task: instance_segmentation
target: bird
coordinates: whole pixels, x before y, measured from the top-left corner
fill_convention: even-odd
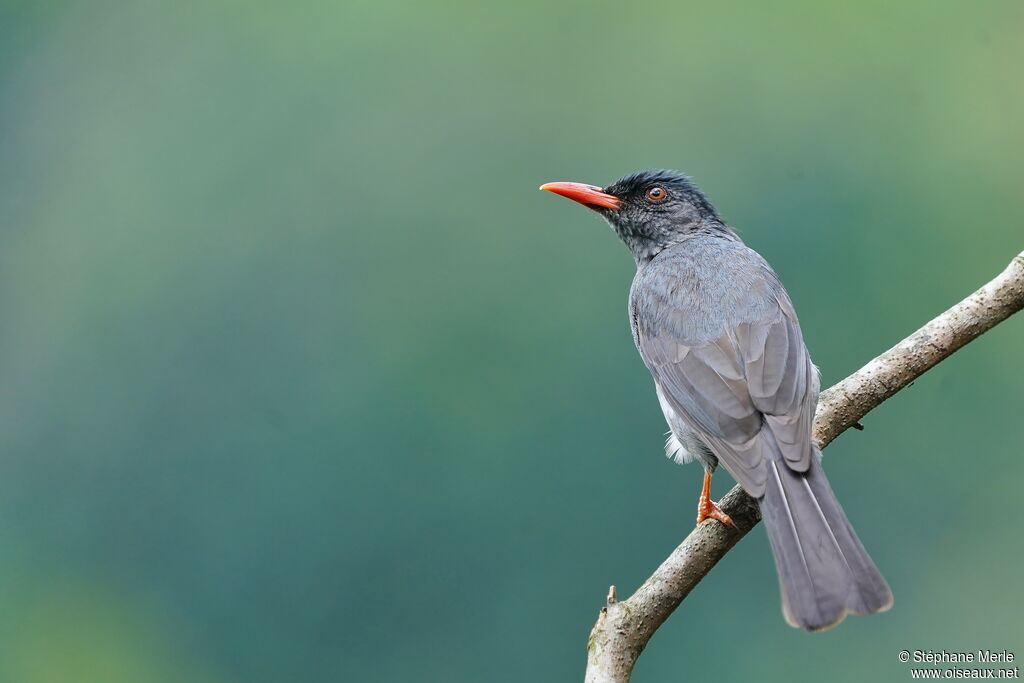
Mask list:
[[[794,627],[817,632],[835,626],[849,614],[868,614],[888,610],[893,604],[892,592],[856,534],[826,477],[811,430],[820,388],[818,368],[812,363],[791,298],[767,260],[746,245],[689,177],[673,170],[642,170],[626,176],[605,187],[573,182],[549,182],[539,188],[573,200],[599,213],[631,252],[637,268],[629,293],[628,312],[634,343],[654,380],[655,392],[669,429],[665,454],[680,465],[697,459],[705,468],[698,504],[697,525],[714,522],[736,526],[710,495],[712,476],[719,462],[758,504],[774,556],[785,620]]]

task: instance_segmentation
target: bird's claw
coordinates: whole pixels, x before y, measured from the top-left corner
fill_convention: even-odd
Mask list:
[[[736,526],[729,515],[724,512],[715,501],[702,496],[699,502],[698,507],[697,526],[709,519],[714,519],[729,527],[736,528]]]

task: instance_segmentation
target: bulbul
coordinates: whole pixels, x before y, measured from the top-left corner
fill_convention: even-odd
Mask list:
[[[711,476],[719,462],[759,504],[775,560],[785,618],[791,625],[813,631],[830,628],[849,614],[867,614],[889,609],[893,600],[890,589],[859,540],[831,488],[820,463],[821,454],[810,434],[819,392],[819,376],[806,348],[793,304],[775,272],[758,253],[746,246],[689,178],[675,171],[649,170],[631,174],[604,188],[578,183],[553,182],[540,187],[588,206],[602,215],[633,254],[637,269],[629,295],[629,316],[635,345],[654,380],[656,393],[670,430],[665,453],[679,464],[699,459],[705,471],[698,507],[697,524],[713,519],[730,526],[733,522],[710,497]]]

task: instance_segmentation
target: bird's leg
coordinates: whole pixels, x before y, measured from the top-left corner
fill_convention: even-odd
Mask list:
[[[736,526],[728,515],[724,513],[715,501],[711,500],[710,491],[712,477],[711,473],[705,471],[702,489],[699,500],[698,509],[697,524],[699,525],[707,519],[714,519],[728,526],[735,528]]]

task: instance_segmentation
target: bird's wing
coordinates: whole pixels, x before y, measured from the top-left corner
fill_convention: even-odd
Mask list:
[[[659,329],[637,319],[636,340],[640,353],[674,409],[696,430],[739,483],[753,496],[763,495],[769,460],[781,456],[790,468],[803,472],[809,467],[812,451],[810,432],[819,385],[790,302],[781,286],[772,294],[775,305],[757,307],[759,314],[724,331],[716,340],[701,344],[689,343],[669,326]],[[686,317],[673,311],[667,317]]]

